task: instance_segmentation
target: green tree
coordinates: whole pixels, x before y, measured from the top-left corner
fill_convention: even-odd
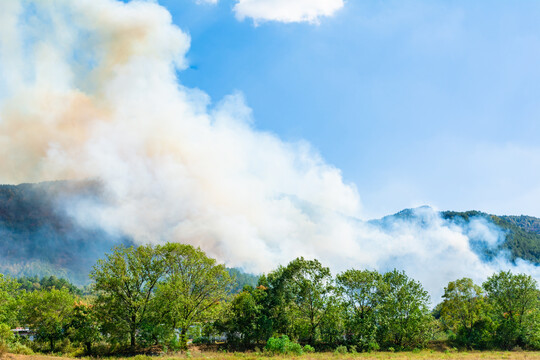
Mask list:
[[[143,324],[147,324],[152,317],[150,309],[154,300],[155,290],[158,283],[164,277],[166,270],[165,262],[160,247],[154,248],[149,245],[136,247],[126,247],[122,246],[114,248],[112,253],[106,255],[106,259],[98,260],[90,275],[94,282],[94,288],[98,293],[96,304],[97,310],[102,317],[104,329],[114,340],[122,342],[128,336],[131,348],[135,348],[137,344],[137,334],[141,332]]]
[[[18,282],[11,278],[0,273],[0,324],[4,323],[9,326],[15,325],[17,314],[17,297],[18,293],[17,291],[20,285]]]
[[[101,333],[100,333],[98,316],[93,305],[80,301],[74,304],[73,312],[71,318],[71,320],[68,325],[68,334],[70,339],[75,343],[84,345],[87,354],[90,354],[92,349],[92,344],[100,340],[101,338]]]
[[[18,311],[18,305],[17,300],[18,296],[17,289],[19,288],[20,284],[10,277],[0,274],[0,347],[4,346],[13,338],[13,334],[10,329],[16,322]]]
[[[399,349],[412,349],[425,346],[432,335],[433,327],[433,319],[428,309],[429,296],[420,283],[410,278],[403,272],[395,270],[384,274],[382,283],[379,290],[379,302],[380,302],[378,318],[379,323],[378,332],[379,343]]]
[[[232,281],[224,266],[217,264],[215,259],[210,258],[200,249],[189,245],[168,243],[161,249],[164,259],[168,277],[156,287],[156,304],[166,310],[163,314],[163,318],[167,320],[171,330],[180,329],[181,348],[187,348],[187,331],[193,325],[214,320],[214,312],[220,303],[224,301],[227,297]]]
[[[502,271],[489,277],[483,286],[486,291],[488,300],[493,309],[493,317],[497,324],[496,342],[504,348],[510,349],[516,346],[537,346],[540,342],[539,313],[538,306],[539,304],[537,282],[531,276],[523,274],[513,274],[509,271]]]
[[[473,348],[485,348],[490,340],[491,320],[488,315],[488,308],[482,288],[474,283],[470,278],[464,278],[449,283],[445,290],[441,307],[441,317],[444,327],[456,334],[456,340],[459,345],[466,346]]]
[[[66,288],[60,289],[52,288],[51,290],[36,291],[25,294],[23,301],[22,316],[23,322],[36,332],[37,340],[48,342],[50,346],[50,350],[54,351],[56,341],[64,339],[66,335],[66,328],[71,319],[75,299]]]
[[[284,268],[280,268],[273,274],[268,274],[274,283],[273,289],[278,299],[278,312],[287,313],[287,319],[289,323],[289,333],[313,345],[320,335],[320,325],[337,299],[335,293],[335,288],[329,268],[322,266],[318,260],[306,260],[301,257],[292,261]]]
[[[363,270],[348,270],[338,275],[336,281],[345,305],[344,311],[345,315],[346,333],[347,339],[350,344],[356,345],[358,349],[367,350],[378,348],[376,337],[378,308],[380,300],[380,289],[382,282],[382,275],[376,271]]]
[[[262,340],[266,340],[266,335],[270,335],[265,332],[265,326],[267,323],[264,308],[265,299],[267,295],[266,288],[260,286],[256,288],[247,285],[242,292],[235,295],[227,308],[226,315],[226,319],[221,327],[227,335],[227,340],[231,345],[240,346],[246,349]]]

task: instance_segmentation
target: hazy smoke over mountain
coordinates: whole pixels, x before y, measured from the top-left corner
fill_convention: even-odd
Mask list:
[[[59,179],[100,179],[106,200],[71,203],[66,211],[84,225],[99,226],[109,232],[127,234],[140,243],[174,241],[196,245],[232,266],[241,266],[250,271],[267,271],[298,256],[316,257],[336,271],[352,267],[386,269],[397,267],[424,283],[434,295],[449,281],[465,275],[481,280],[496,270],[511,266],[503,260],[484,263],[470,247],[470,238],[480,239],[489,246],[497,244],[503,234],[482,220],[475,220],[465,227],[442,220],[432,209],[419,209],[413,221],[393,221],[387,225],[359,221],[360,201],[354,185],[344,183],[339,170],[327,164],[305,143],[286,143],[274,135],[254,130],[249,107],[245,105],[241,94],[232,94],[214,105],[201,90],[184,88],[177,81],[176,72],[186,65],[184,57],[189,47],[189,37],[171,22],[171,16],[165,9],[153,2],[133,2],[126,4],[111,0],[2,1],[0,8],[0,181],[6,183],[32,182]],[[530,274],[536,270],[533,266],[522,264]]]

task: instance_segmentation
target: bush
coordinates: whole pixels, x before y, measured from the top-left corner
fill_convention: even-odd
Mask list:
[[[303,352],[301,345],[292,341],[285,335],[278,338],[274,337],[270,338],[267,342],[265,349],[269,352],[273,354],[292,354],[301,355]]]
[[[311,353],[315,352],[315,349],[311,346],[308,344],[304,346],[303,351],[307,353]]]
[[[147,355],[144,355],[140,354],[135,356],[134,355],[133,360],[152,360],[152,357],[151,357]]]
[[[347,351],[347,347],[343,345],[341,345],[337,347],[334,352],[337,354],[345,354],[349,351]]]
[[[34,354],[33,350],[26,346],[18,342],[15,342],[9,346],[9,350],[10,352],[15,354],[30,355]]]

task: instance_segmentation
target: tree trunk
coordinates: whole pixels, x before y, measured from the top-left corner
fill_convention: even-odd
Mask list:
[[[187,329],[186,327],[182,327],[180,335],[180,346],[182,350],[187,350]]]
[[[92,353],[91,352],[91,347],[92,343],[90,342],[85,342],[86,352],[88,354]]]
[[[135,350],[136,344],[136,315],[132,315],[132,321],[130,335],[130,343],[132,351]]]

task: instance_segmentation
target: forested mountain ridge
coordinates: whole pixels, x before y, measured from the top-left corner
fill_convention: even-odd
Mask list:
[[[94,181],[56,181],[36,184],[0,185],[0,273],[7,273],[16,276],[55,276],[64,277],[77,284],[82,285],[88,282],[88,274],[93,264],[113,247],[119,244],[132,245],[133,241],[127,236],[112,235],[97,227],[83,226],[66,213],[66,204],[87,200],[98,201],[102,196],[100,184]],[[540,219],[528,216],[498,216],[475,211],[460,212],[446,211],[438,213],[433,211],[429,213],[440,217],[446,221],[458,224],[466,224],[474,218],[482,218],[500,229],[505,238],[496,248],[480,249],[487,258],[495,256],[502,250],[508,250],[511,260],[521,258],[540,265]],[[382,227],[391,225],[397,220],[424,222],[429,220],[418,216],[418,209],[406,209],[395,214],[369,222]],[[240,269],[229,269],[230,273],[241,279],[239,289],[244,284],[255,284],[258,277],[243,273]]]
[[[79,285],[87,282],[87,275],[96,260],[112,247],[119,244],[131,245],[130,238],[114,236],[97,227],[82,226],[65,213],[65,203],[99,197],[99,183],[91,181],[78,182],[56,181],[36,184],[0,185],[0,273],[7,273],[17,276],[47,276],[54,275],[68,278]]]
[[[97,259],[101,258],[115,246],[122,244],[127,246],[134,245],[129,237],[112,235],[97,227],[82,226],[65,212],[65,205],[71,202],[88,200],[97,201],[102,196],[100,184],[95,181],[55,181],[36,184],[0,185],[0,273],[10,274],[14,276],[41,277],[55,276],[68,279],[79,286],[89,283],[88,274]],[[241,290],[244,285],[256,285],[258,277],[235,268],[227,268],[228,272],[237,279],[233,292]]]

